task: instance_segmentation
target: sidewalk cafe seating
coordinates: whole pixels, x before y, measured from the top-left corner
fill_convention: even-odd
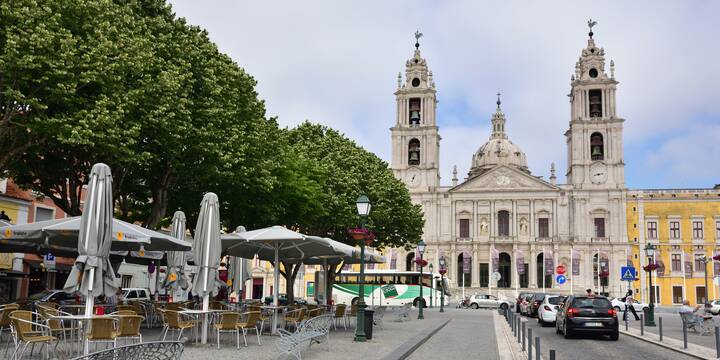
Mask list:
[[[713,324],[712,318],[707,319],[692,312],[679,312],[682,320],[683,326],[689,330],[693,330],[696,334],[705,335],[709,335],[711,332],[714,325]]]
[[[278,329],[280,337],[276,343],[276,345],[281,355],[291,355],[298,360],[302,360],[302,352],[309,348],[312,343],[318,343],[325,340],[329,347],[329,330],[334,318],[334,314],[327,314],[310,319],[304,322],[297,328],[295,332],[290,332],[283,329]]]
[[[272,315],[270,313],[264,312],[262,310],[259,304],[259,302],[251,302],[249,303],[254,305],[248,305],[246,309],[250,312],[260,312],[260,330],[261,334],[264,329],[264,325],[266,321],[270,321],[272,319]]]
[[[335,309],[334,314],[334,326],[337,331],[337,322],[341,319],[342,319],[345,331],[346,329],[347,331],[347,326],[348,320],[346,314],[346,305],[344,304],[338,304]]]
[[[10,314],[15,311],[19,310],[19,304],[8,304],[0,308],[0,343],[2,340],[4,334],[8,334],[5,336],[6,340],[4,342],[5,350],[4,354],[6,355],[9,348],[9,343],[12,337],[11,330],[11,321]]]
[[[102,342],[107,343],[112,343],[112,347],[115,347],[117,343],[117,338],[116,325],[117,319],[112,317],[98,317],[90,319],[90,331],[85,340],[87,347],[91,343],[98,343]]]
[[[248,347],[246,337],[247,331],[250,329],[254,329],[258,340],[258,344],[261,345],[260,336],[260,332],[258,328],[258,321],[259,323],[261,312],[248,312],[241,314],[247,318],[244,322],[237,322],[236,327],[242,331],[244,342],[246,347]],[[239,349],[239,342],[238,347]]]
[[[239,333],[240,331],[237,325],[240,314],[235,312],[224,312],[220,314],[219,320],[214,326],[216,330],[217,340],[217,348],[220,349],[220,337],[221,333],[226,332],[232,332],[236,333],[237,341],[237,347],[239,350]]]
[[[122,316],[135,315],[139,315],[133,310],[119,310],[109,314],[112,315]]]
[[[300,322],[304,320],[305,310],[304,308],[301,308],[290,311],[288,311],[285,315],[285,317],[286,327],[288,323],[294,323],[296,330]]]
[[[357,311],[358,309],[357,304],[352,304],[350,308],[350,312],[347,314],[346,318],[348,322],[349,324],[350,322],[350,318],[356,318],[357,316]]]
[[[134,306],[130,305],[117,305],[117,311],[122,311],[127,310],[132,311],[137,314],[136,308]]]
[[[116,336],[116,340],[127,339],[131,340],[136,339],[141,343],[142,341],[142,335],[140,331],[141,324],[144,319],[142,316],[135,314],[129,314],[125,315],[119,314],[118,323],[118,327]]]
[[[72,359],[73,360],[112,360],[119,359],[146,360],[180,360],[184,347],[183,342],[171,341],[163,342],[159,341],[157,342],[147,342],[128,345],[118,347],[93,353]]]
[[[46,325],[31,321],[34,316],[40,316],[40,314],[22,310],[17,310],[10,313],[11,324],[15,340],[15,349],[12,356],[13,359],[21,358],[29,344],[43,344],[45,345],[45,351],[46,358],[49,358],[49,347],[51,343],[57,341],[56,337],[50,335],[50,328]],[[54,347],[53,352],[57,351]],[[22,345],[22,351],[19,350]]]
[[[177,311],[171,310],[164,310],[164,318],[168,324],[164,330],[164,334],[162,338],[164,342],[166,337],[168,330],[179,331],[177,339],[181,339],[183,331],[186,329],[193,328],[197,322],[184,319],[181,313]]]

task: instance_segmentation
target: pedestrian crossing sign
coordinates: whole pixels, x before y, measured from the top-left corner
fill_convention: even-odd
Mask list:
[[[628,266],[624,267],[621,267],[621,277],[622,281],[634,281],[636,278],[636,269],[633,267]]]

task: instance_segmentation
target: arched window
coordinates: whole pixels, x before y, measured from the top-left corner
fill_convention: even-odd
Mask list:
[[[409,271],[414,271],[414,265],[413,267],[415,257],[415,253],[413,252],[411,252],[406,255],[406,266],[405,264],[406,269],[404,270]]]
[[[458,286],[462,286],[469,287],[471,286],[471,275],[472,259],[469,253],[462,254],[461,252],[458,256],[457,269],[457,282]],[[469,272],[465,273],[464,271],[465,267],[464,265],[464,261],[469,262],[470,266],[467,268]],[[462,282],[464,278],[464,283]]]
[[[513,272],[511,265],[511,256],[507,253],[503,252],[499,254],[499,272],[501,275],[501,279],[497,283],[497,288],[511,288],[512,279],[511,277]]]
[[[498,212],[498,235],[501,236],[509,236],[509,228],[510,230],[509,223],[509,212],[505,210],[502,210]]]
[[[420,141],[417,139],[411,139],[408,146],[408,165],[419,165],[420,163]]]
[[[603,134],[596,132],[591,135],[590,139],[591,145],[591,160],[604,160],[604,145]]]
[[[536,258],[536,272],[537,288],[552,288],[553,284],[552,274],[548,275],[545,275],[544,253],[539,253]]]

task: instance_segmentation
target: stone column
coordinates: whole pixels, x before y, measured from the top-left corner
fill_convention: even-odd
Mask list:
[[[537,279],[537,266],[536,262],[537,262],[535,245],[531,243],[529,254],[530,258],[529,265],[529,288],[538,288]]]

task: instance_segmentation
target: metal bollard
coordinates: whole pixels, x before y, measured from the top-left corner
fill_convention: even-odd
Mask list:
[[[625,319],[625,330],[628,331],[628,321],[629,320]]]
[[[549,352],[549,360],[555,360],[556,356],[554,348],[553,350],[552,348]]]
[[[688,348],[687,343],[687,328],[684,324],[683,326],[683,337],[684,349],[686,349]]]
[[[644,336],[644,314],[641,314],[640,317],[641,325],[640,323],[641,327],[641,336]]]
[[[528,356],[528,360],[532,360],[532,328],[528,328],[528,351],[527,349]]]
[[[659,341],[661,341],[662,343],[663,338],[662,321],[662,317],[660,317],[658,318],[659,322]]]
[[[535,360],[541,360],[541,354],[540,341],[540,337],[535,337]]]
[[[526,349],[526,340],[525,336],[526,332],[526,322],[522,322],[521,332],[522,342],[522,350],[525,351]]]
[[[715,327],[715,333],[716,351],[716,355],[719,359],[720,357],[720,327],[716,326]]]
[[[525,322],[521,319],[518,324],[517,335],[517,340],[518,344],[520,344],[524,335],[524,330],[523,332],[525,326]]]

